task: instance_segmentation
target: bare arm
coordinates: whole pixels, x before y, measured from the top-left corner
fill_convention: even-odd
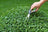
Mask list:
[[[40,0],[39,2],[42,4],[46,2],[48,0]]]

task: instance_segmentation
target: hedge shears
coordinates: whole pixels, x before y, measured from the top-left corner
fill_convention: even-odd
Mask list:
[[[31,11],[30,9],[28,13],[28,14],[25,20],[26,21],[28,21],[30,18],[30,14],[34,12],[35,12],[35,10]]]
[[[26,18],[29,18],[31,13],[35,12],[35,10],[31,10],[33,11],[29,10],[28,14]]]

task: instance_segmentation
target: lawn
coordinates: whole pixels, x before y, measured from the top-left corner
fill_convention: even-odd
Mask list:
[[[37,1],[35,0],[34,1],[32,0],[0,0],[0,32],[48,32],[48,2],[44,3],[40,8],[38,11],[39,12],[32,13],[29,20],[28,21],[24,21],[26,20],[27,13],[28,15],[28,10],[29,10],[31,5],[35,2]],[[37,0],[38,1],[40,0]]]

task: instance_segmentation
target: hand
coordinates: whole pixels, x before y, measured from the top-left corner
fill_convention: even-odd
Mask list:
[[[40,2],[36,2],[32,4],[31,9],[31,10],[35,8],[36,8],[36,11],[38,11],[38,10],[42,4]]]
[[[36,2],[32,4],[31,9],[31,10],[35,8],[37,9],[34,11],[38,11],[38,10],[43,3],[47,1],[48,0],[41,0],[38,2]]]

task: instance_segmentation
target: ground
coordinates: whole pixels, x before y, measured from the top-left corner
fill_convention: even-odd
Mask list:
[[[29,20],[28,21],[24,21],[26,20],[27,13],[28,15],[28,11],[30,8],[30,6],[35,2],[40,0],[33,0],[35,1],[31,0],[0,0],[0,32],[48,32],[48,2],[44,3],[40,8],[38,11],[39,12],[32,13]]]

